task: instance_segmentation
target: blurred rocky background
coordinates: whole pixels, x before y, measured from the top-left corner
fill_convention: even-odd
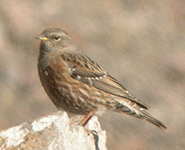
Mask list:
[[[31,119],[35,119],[45,115],[51,114],[57,110],[44,91],[40,83],[37,73],[37,62],[39,42],[33,38],[38,35],[45,29],[51,27],[60,27],[67,31],[72,37],[77,45],[88,55],[106,69],[126,87],[130,93],[150,106],[150,113],[163,122],[169,129],[167,134],[149,123],[123,114],[108,112],[99,118],[103,129],[107,131],[108,140],[107,145],[110,150],[114,149],[119,150],[127,149],[132,150],[162,150],[166,149],[175,150],[180,150],[185,148],[185,57],[185,1],[181,0],[119,0],[54,0],[18,0],[14,1],[8,0],[1,0],[0,3],[0,129],[5,129],[22,123]]]

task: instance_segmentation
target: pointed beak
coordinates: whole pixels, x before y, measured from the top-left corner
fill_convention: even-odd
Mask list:
[[[41,39],[39,40],[45,41],[49,39],[46,37],[41,35],[41,36],[34,37],[37,39]]]

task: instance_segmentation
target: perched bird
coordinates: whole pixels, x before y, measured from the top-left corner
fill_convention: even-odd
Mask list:
[[[151,123],[164,130],[168,129],[166,126],[146,112],[148,108],[147,105],[142,102],[131,95],[129,93],[123,86],[104,69],[91,59],[79,50],[75,44],[70,36],[64,30],[57,28],[51,28],[43,31],[40,36],[36,37],[36,38],[41,40],[40,48],[40,52],[38,60],[38,70],[40,79],[43,86],[46,92],[56,106],[58,108],[71,113],[78,114],[82,114],[86,116],[83,119],[79,124],[84,126],[93,115],[106,109],[116,112],[124,113],[131,116],[142,119],[146,120]]]

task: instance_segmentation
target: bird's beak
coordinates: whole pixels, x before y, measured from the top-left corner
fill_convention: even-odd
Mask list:
[[[41,36],[34,37],[37,39],[41,39],[39,40],[45,41],[49,39],[46,37],[41,35]]]

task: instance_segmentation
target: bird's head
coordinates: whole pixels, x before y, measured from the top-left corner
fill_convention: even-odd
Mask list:
[[[41,35],[36,37],[36,39],[40,39],[41,41],[41,46],[40,51],[43,52],[48,52],[59,51],[72,50],[76,50],[77,48],[75,44],[71,38],[68,33],[61,29],[57,28],[49,28],[51,29],[47,29],[42,32]]]

